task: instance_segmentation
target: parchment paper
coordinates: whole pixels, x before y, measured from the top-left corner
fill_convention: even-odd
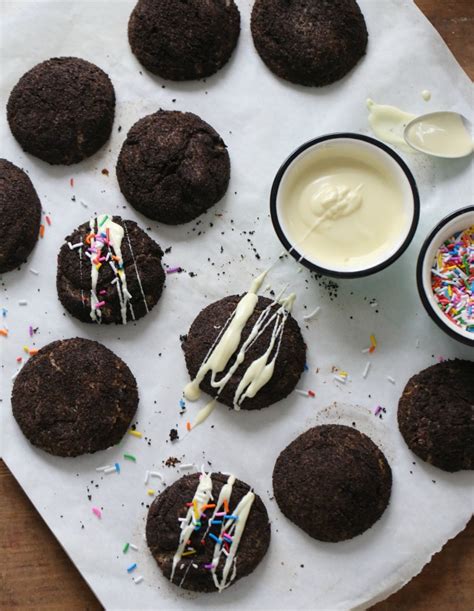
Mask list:
[[[422,208],[421,221],[412,246],[396,264],[371,278],[341,282],[337,291],[326,288],[290,259],[280,263],[268,278],[275,291],[287,284],[299,295],[294,311],[308,345],[308,368],[298,387],[316,391],[315,400],[292,394],[287,400],[258,413],[235,413],[221,407],[204,425],[185,437],[185,419],[192,419],[199,406],[188,404],[188,412],[180,418],[178,401],[187,378],[179,339],[203,306],[226,295],[246,291],[252,277],[282,252],[269,220],[268,199],[272,178],[284,158],[301,143],[320,134],[338,131],[368,132],[365,98],[394,104],[416,113],[445,109],[470,114],[471,84],[433,28],[409,0],[359,0],[371,34],[367,56],[346,79],[323,89],[302,88],[279,80],[266,69],[253,48],[249,29],[250,1],[239,0],[243,28],[236,53],[227,67],[204,83],[164,84],[144,71],[129,51],[125,27],[134,2],[97,2],[2,2],[1,56],[2,60],[1,108],[19,77],[36,63],[51,56],[76,55],[95,62],[111,76],[117,92],[117,114],[111,143],[91,159],[70,168],[52,167],[23,153],[9,132],[3,110],[0,125],[2,155],[28,171],[52,223],[25,266],[4,276],[1,293],[10,335],[2,340],[2,408],[3,458],[103,604],[109,609],[342,609],[364,607],[387,596],[411,579],[443,544],[465,526],[473,511],[473,473],[448,474],[417,461],[402,441],[396,422],[397,400],[409,376],[443,357],[473,357],[472,351],[445,336],[423,312],[415,287],[415,261],[421,243],[431,227],[450,211],[472,201],[472,160],[441,162],[419,155],[405,156],[418,182]],[[254,486],[268,507],[273,533],[270,551],[255,573],[220,595],[187,595],[165,581],[147,551],[143,533],[149,498],[143,477],[147,468],[161,471],[169,484],[181,474],[161,463],[170,456],[234,474]],[[75,336],[94,338],[106,344],[129,364],[138,381],[141,396],[136,426],[147,437],[140,440],[127,435],[118,448],[77,459],[54,458],[29,446],[12,417],[9,398],[11,383],[23,345],[39,347],[55,339]],[[394,472],[393,492],[389,508],[372,530],[346,543],[324,544],[311,539],[284,518],[272,498],[271,474],[276,456],[292,439],[312,425],[325,422],[353,423],[383,448]],[[174,228],[160,226],[138,215],[121,196],[115,178],[115,160],[129,127],[139,118],[160,108],[193,111],[212,124],[227,142],[232,162],[232,179],[226,198],[197,222]],[[87,326],[66,315],[57,301],[55,286],[56,255],[65,236],[93,213],[115,212],[139,222],[165,248],[172,247],[165,264],[184,267],[186,273],[169,275],[163,298],[149,316],[126,327]],[[368,358],[361,353],[373,332],[379,342],[367,380],[361,376]],[[98,475],[94,468],[120,461],[122,474]],[[350,373],[346,386],[333,381],[333,366]],[[172,445],[168,440],[169,429],[177,425],[182,440]],[[304,325],[303,316],[320,305],[320,317]],[[126,541],[137,544],[140,551],[121,554]],[[420,93],[425,87],[434,93],[430,104],[423,101]],[[377,404],[386,408],[383,421],[372,414]],[[136,465],[122,459],[124,451],[138,456]],[[92,506],[104,508],[101,520],[92,514]],[[135,560],[139,566],[130,576],[125,570]],[[28,325],[39,328],[32,341]],[[131,580],[140,574],[145,578],[138,586]]]

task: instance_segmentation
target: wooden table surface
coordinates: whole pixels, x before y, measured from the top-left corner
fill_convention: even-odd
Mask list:
[[[47,609],[87,609],[94,610],[102,608],[99,603],[2,461],[0,461],[0,542],[2,550],[0,565],[0,609],[6,610],[24,608]],[[474,520],[466,530],[449,542],[424,570],[405,587],[385,601],[373,607],[372,611],[472,611],[474,607]],[[418,5],[438,30],[469,76],[474,79],[474,0],[416,0]]]

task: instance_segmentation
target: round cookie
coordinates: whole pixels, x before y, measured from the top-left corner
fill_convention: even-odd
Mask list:
[[[61,57],[47,60],[37,65],[23,75],[10,94],[7,106],[7,116],[11,131],[23,150],[53,165],[60,164],[68,165],[76,163],[92,155],[100,149],[110,137],[114,118],[115,106],[115,96],[114,89],[108,75],[95,65],[79,58],[69,57]]]
[[[299,436],[282,451],[276,462],[273,473],[273,486],[275,498],[283,514],[312,537],[321,541],[336,542],[350,539],[366,531],[381,517],[389,502],[392,483],[391,469],[382,451],[364,434],[347,426],[331,424],[314,427]]]
[[[0,273],[4,273],[12,270],[25,262],[35,245],[38,238],[41,218],[41,206],[40,201],[28,175],[21,169],[5,159],[0,159]]]
[[[160,111],[139,120],[130,130],[119,155],[116,171],[121,191],[130,204],[147,217],[171,225],[184,223],[195,219],[223,197],[227,189],[230,177],[230,159],[224,142],[214,129],[194,114],[175,111]]]
[[[456,359],[436,364],[421,371],[409,380],[399,401],[398,410],[398,423],[400,431],[408,447],[421,459],[439,468],[449,472],[474,469],[474,362],[465,360]]]
[[[216,592],[234,584],[237,580],[250,574],[265,556],[270,542],[271,532],[267,511],[260,497],[252,492],[247,484],[235,478],[218,473],[185,475],[162,492],[154,501],[149,510],[146,527],[146,539],[151,552],[163,574],[175,584],[189,590],[201,592]],[[199,515],[199,521],[194,516],[194,508],[187,505],[196,499],[196,511]],[[227,519],[222,514],[238,517]],[[223,501],[225,495],[228,507]],[[250,509],[246,518],[246,508]],[[194,549],[195,553],[185,553]],[[214,557],[218,549],[219,556]],[[181,557],[180,548],[184,553]]]
[[[34,445],[56,456],[71,457],[103,450],[118,443],[126,432],[137,409],[138,395],[135,378],[126,364],[111,351],[100,343],[80,338],[74,338],[50,343],[39,350],[22,368],[15,380],[11,399],[13,414],[25,437]]]
[[[237,43],[240,31],[240,15],[234,0],[139,0],[131,15],[128,26],[128,36],[132,51],[143,66],[153,73],[163,78],[178,81],[199,79],[212,75],[228,62]]]
[[[272,376],[253,398],[246,397],[237,407],[248,410],[264,408],[288,396],[294,389],[303,371],[306,360],[306,347],[297,322],[290,314],[285,323]],[[195,378],[206,357],[232,315],[241,297],[233,294],[207,306],[195,319],[182,346],[184,351],[187,368],[191,379]],[[275,322],[270,322],[271,315],[281,308],[279,304],[275,304],[270,308],[273,300],[260,296],[253,313],[248,320],[242,332],[238,348],[234,353],[234,356],[246,341],[262,312],[268,308],[267,327],[246,352],[244,359],[220,393],[211,384],[211,372],[207,374],[199,386],[202,390],[213,397],[217,397],[218,401],[230,407],[235,407],[234,400],[238,387],[250,365],[264,354],[270,345]],[[229,370],[235,360],[233,355],[229,363],[215,379],[220,380]],[[275,355],[278,345],[277,340],[270,355],[269,363]]]
[[[278,76],[293,83],[308,86],[324,86],[339,80],[349,72],[365,54],[368,40],[368,34],[363,14],[355,0],[256,0],[252,11],[251,28],[254,44],[260,56],[270,70]]]
[[[137,320],[147,314],[157,303],[161,295],[165,279],[165,275],[161,263],[163,253],[161,249],[135,222],[110,215],[100,215],[91,221],[82,225],[67,237],[58,254],[57,285],[58,297],[65,309],[76,318],[84,322],[125,324],[131,320]]]

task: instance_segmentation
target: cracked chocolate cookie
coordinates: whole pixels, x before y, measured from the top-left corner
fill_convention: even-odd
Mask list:
[[[349,72],[365,54],[368,40],[368,34],[363,14],[355,0],[256,0],[252,11],[251,28],[254,44],[260,56],[269,69],[279,77],[294,83],[309,86],[324,86],[339,80]]]
[[[240,31],[240,15],[234,0],[139,0],[130,17],[128,28],[129,41],[132,51],[142,65],[151,72],[163,78],[178,81],[199,79],[212,75],[228,62],[237,43]]]
[[[37,65],[23,75],[10,94],[7,106],[7,116],[11,131],[23,150],[53,165],[59,164],[68,165],[76,163],[96,153],[110,137],[114,118],[115,106],[115,96],[114,89],[108,75],[95,65],[82,59],[71,57],[61,57],[47,60]]]
[[[304,369],[306,358],[306,347],[297,322],[281,305],[267,298],[260,296],[253,311],[244,326],[237,347],[222,371],[215,375],[214,384],[211,383],[212,372],[209,367],[205,376],[199,384],[199,388],[229,407],[248,410],[265,408],[289,395],[294,389]],[[210,354],[210,350],[215,346],[227,327],[241,298],[235,295],[226,297],[207,306],[195,319],[183,344],[186,363],[190,377],[194,380]],[[264,384],[255,392],[250,379],[246,380],[246,375],[250,367],[268,352],[266,362],[269,367],[273,366],[272,373]],[[236,356],[243,349],[243,358],[236,368]],[[230,373],[227,383],[221,387],[217,383]],[[256,339],[252,343],[248,342],[251,332]]]
[[[465,360],[455,359],[436,364],[421,371],[409,380],[399,401],[398,410],[398,423],[400,431],[408,447],[421,459],[439,468],[449,472],[474,469],[474,362]]]
[[[28,175],[21,169],[5,159],[0,159],[0,273],[4,273],[12,270],[24,263],[36,244],[38,238],[41,218],[41,206],[40,201]]]
[[[175,111],[159,111],[140,120],[130,129],[119,156],[116,171],[121,191],[130,204],[147,217],[171,225],[180,224],[193,220],[221,199],[227,190],[230,177],[230,159],[224,142],[215,130],[196,115]]]
[[[142,318],[155,306],[161,296],[165,280],[165,274],[161,264],[163,253],[159,245],[153,240],[133,221],[124,220],[120,217],[103,214],[77,228],[73,233],[66,237],[58,255],[57,284],[58,297],[65,309],[76,318],[84,322],[125,324]]]
[[[212,592],[221,591],[252,572],[266,554],[270,542],[271,532],[267,511],[260,497],[253,492],[248,485],[231,475],[201,473],[184,476],[167,488],[154,501],[149,510],[146,526],[146,539],[151,552],[164,576],[179,587],[200,592]]]
[[[282,451],[276,462],[273,473],[273,487],[276,500],[283,514],[312,537],[321,541],[336,542],[353,538],[370,528],[382,515],[388,505],[391,493],[392,479],[391,469],[382,451],[364,434],[347,426],[332,424],[312,428],[299,436]]]
[[[56,456],[71,457],[103,450],[118,443],[126,432],[138,406],[138,394],[135,378],[126,364],[109,349],[97,342],[79,338],[55,341],[41,348],[35,356],[31,357],[21,370],[15,380],[11,399],[13,414],[24,435],[32,444],[45,451]]]

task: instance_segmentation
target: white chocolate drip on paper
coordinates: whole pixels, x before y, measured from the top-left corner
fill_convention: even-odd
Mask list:
[[[227,373],[217,380],[217,375],[225,370],[229,362],[236,352],[240,344],[243,330],[253,313],[258,302],[258,292],[267,273],[264,272],[253,281],[249,290],[240,300],[207,354],[194,379],[185,386],[184,395],[190,401],[198,400],[201,393],[199,386],[207,374],[211,372],[211,387],[218,389],[217,398],[244,360],[247,352],[269,326],[273,323],[272,335],[268,346],[264,354],[250,364],[234,394],[233,403],[234,410],[239,410],[245,398],[253,398],[264,385],[272,378],[276,360],[279,354],[284,327],[296,296],[292,294],[280,301],[280,307],[274,312],[275,300],[262,311],[236,356],[235,360]],[[216,398],[199,411],[193,427],[203,422],[215,407]]]
[[[406,152],[414,153],[414,150],[405,142],[404,135],[404,130],[409,123],[416,118],[416,115],[404,111],[394,106],[376,104],[370,97],[367,101],[367,107],[369,111],[369,115],[368,119],[370,127],[376,136],[385,142],[389,143]]]
[[[216,543],[214,547],[211,572],[216,589],[221,592],[229,586],[236,577],[237,570],[236,563],[238,550],[255,497],[254,492],[250,490],[242,498],[234,510],[229,509],[230,518],[222,517],[222,523]],[[171,577],[171,581],[173,580],[175,569],[181,560],[186,543],[195,527],[195,507],[190,507],[185,519],[181,524],[180,544],[173,560],[173,567]],[[222,487],[213,512],[208,521],[208,525],[202,539],[207,536],[218,513],[222,513],[222,508],[228,507],[236,477],[230,474],[226,483]],[[193,498],[196,502],[197,512],[201,515],[200,509],[212,498],[212,483],[211,474],[202,473],[199,485]],[[218,573],[221,556],[226,553],[226,558],[219,577]],[[190,562],[180,583],[182,585],[191,566],[193,561]],[[226,540],[229,546],[229,550],[224,551],[224,544]],[[224,533],[231,539],[225,539]],[[200,501],[206,499],[204,503]]]

